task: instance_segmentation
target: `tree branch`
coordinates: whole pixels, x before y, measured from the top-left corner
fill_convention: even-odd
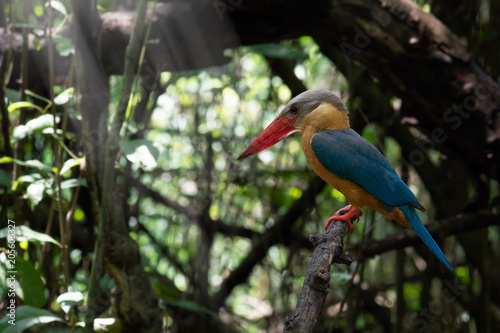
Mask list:
[[[497,207],[487,210],[482,210],[475,213],[464,215],[459,215],[436,223],[430,224],[426,226],[430,234],[436,239],[441,239],[453,235],[474,230],[485,228],[489,226],[499,224],[499,212]],[[348,247],[348,251],[352,253],[359,253],[361,257],[355,259],[360,259],[374,256],[386,252],[420,244],[421,240],[417,234],[411,230],[406,230],[392,236],[387,237],[382,240],[368,240],[361,244],[356,244]]]
[[[185,207],[179,204],[175,201],[146,186],[136,179],[132,178],[130,180],[130,185],[138,190],[141,194],[149,197],[155,201],[162,204],[178,213],[185,215],[188,219],[193,221],[197,220],[199,214],[197,209],[193,207]],[[261,233],[242,227],[230,225],[220,220],[212,220],[207,213],[207,217],[214,232],[219,232],[228,236],[238,236],[252,239],[261,236]]]
[[[276,244],[289,244],[296,235],[293,231],[295,222],[306,213],[315,201],[316,197],[324,187],[325,183],[318,177],[310,182],[309,187],[305,190],[300,198],[296,200],[286,213],[278,219],[274,226],[268,229],[262,236],[255,238],[252,244],[252,250],[239,265],[222,283],[218,292],[213,296],[216,309],[223,305],[226,298],[237,285],[245,282],[249,277],[253,269],[266,255],[270,247]]]
[[[500,104],[500,87],[471,59],[464,44],[441,22],[410,0],[390,0],[386,1],[358,0],[318,1],[313,7],[305,0],[293,1],[284,6],[282,1],[244,1],[222,13],[215,8],[212,0],[186,1],[157,4],[150,38],[159,42],[148,46],[145,58],[148,66],[143,67],[143,75],[147,68],[163,68],[167,71],[176,71],[198,69],[227,63],[230,59],[223,55],[224,50],[242,45],[276,42],[308,35],[323,41],[326,46],[340,50],[346,61],[356,60],[365,65],[375,77],[411,106],[405,116],[417,118],[419,127],[436,141],[438,149],[448,149],[463,157],[476,174],[483,173],[498,180],[500,160],[500,124],[498,111]],[[135,14],[128,12],[111,12],[102,15],[103,28],[101,42],[103,62],[107,74],[123,73],[125,48],[130,35]],[[30,74],[30,89],[38,93],[46,88],[40,77],[45,77],[46,69],[39,65]],[[14,53],[13,78],[19,77],[20,36],[14,33],[12,48]],[[67,57],[58,57],[57,77],[64,78],[70,65]],[[8,45],[0,39],[0,56],[8,50]],[[11,79],[8,87],[18,88],[19,83]],[[43,39],[40,43],[43,51],[47,46]],[[44,64],[37,52],[37,64]],[[32,42],[29,52],[36,52]],[[64,28],[59,34],[66,35]],[[0,29],[0,36],[6,33]],[[291,26],[288,22],[298,22]],[[281,15],[268,15],[277,12]]]
[[[343,252],[343,240],[350,230],[348,224],[345,222],[338,221],[331,224],[325,234],[313,234],[308,237],[315,247],[312,257],[304,282],[302,291],[293,316],[285,318],[285,326],[283,332],[312,332],[317,319],[319,316],[325,300],[328,293],[330,277],[330,267],[335,263],[350,265],[353,260]],[[341,210],[339,215],[343,215]]]

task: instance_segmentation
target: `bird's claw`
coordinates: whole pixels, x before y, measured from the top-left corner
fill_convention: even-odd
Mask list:
[[[347,222],[350,228],[350,232],[352,232],[353,228],[353,224],[352,223],[357,220],[358,221],[362,215],[361,211],[352,207],[352,205],[347,205],[347,206],[337,211],[333,216],[329,218],[325,227],[325,230],[327,230],[332,221],[343,221]]]

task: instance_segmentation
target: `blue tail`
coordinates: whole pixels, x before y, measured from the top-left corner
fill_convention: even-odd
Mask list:
[[[453,268],[441,250],[427,230],[420,220],[416,211],[414,208],[407,205],[397,207],[403,212],[407,221],[417,233],[422,240],[440,261],[452,272]]]

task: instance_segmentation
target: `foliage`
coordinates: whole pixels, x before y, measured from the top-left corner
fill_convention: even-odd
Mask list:
[[[190,315],[215,321],[232,329],[249,332],[274,331],[293,310],[303,282],[310,252],[303,239],[310,233],[321,232],[328,217],[347,203],[339,191],[326,187],[300,215],[289,229],[295,238],[289,242],[286,235],[276,235],[264,258],[256,263],[214,310],[204,295],[217,295],[233,272],[254,253],[256,240],[270,233],[278,222],[303,195],[315,178],[301,150],[300,136],[295,135],[253,158],[241,161],[235,160],[293,95],[288,83],[271,69],[270,60],[292,61],[295,76],[308,88],[323,87],[350,97],[351,118],[367,119],[358,131],[382,149],[392,164],[407,174],[408,183],[433,217],[432,197],[416,170],[403,165],[401,143],[388,136],[384,122],[370,120],[358,103],[359,96],[350,90],[350,83],[321,51],[313,38],[305,36],[292,41],[240,47],[226,52],[231,60],[228,65],[189,72],[159,72],[160,95],[147,87],[148,78],[137,76],[119,143],[120,151],[116,164],[117,186],[127,184],[121,198],[110,198],[111,204],[121,204],[129,234],[139,247],[143,267],[161,303],[163,322],[169,331],[181,330],[183,319]],[[84,317],[97,220],[93,204],[96,187],[85,174],[88,169],[82,134],[82,113],[72,79],[53,84],[54,98],[26,90],[19,92],[7,88],[4,94],[8,113],[10,142],[0,141],[14,150],[16,155],[0,157],[0,192],[2,196],[2,221],[9,219],[16,222],[17,304],[15,331],[30,329],[34,332],[43,325],[50,330],[64,329],[79,330]],[[427,264],[434,265],[433,259],[417,249],[404,249],[407,256],[403,265],[396,267],[395,251],[357,261],[351,268],[337,267],[331,282],[340,288],[330,290],[321,324],[323,328],[353,326],[354,331],[384,332],[376,310],[390,315],[396,308],[396,285],[401,287],[400,306],[407,307],[410,318],[435,300],[448,300],[449,285],[438,279],[421,280]],[[442,332],[455,332],[464,327],[475,327],[469,309],[456,300],[476,297],[485,282],[477,269],[472,269],[457,240],[451,239],[444,244],[457,266],[456,272],[459,286],[453,302],[442,301],[442,310],[430,310],[434,316],[442,315],[444,319],[424,323],[433,327],[448,327]],[[42,6],[33,2],[26,17],[20,2],[11,2],[4,12],[18,28],[45,29],[48,18],[47,11],[52,10],[53,26],[66,26],[71,9],[70,1],[50,1]],[[368,239],[383,239],[401,230],[367,209],[365,216],[348,238],[346,246],[358,244]],[[109,101],[111,117],[120,98],[122,84],[120,75],[109,78]],[[55,50],[63,57],[74,55],[72,39],[62,35],[54,35]],[[5,282],[9,271],[6,250],[0,256],[0,293],[5,299],[9,288]],[[102,295],[109,297],[116,286],[108,272],[100,280]],[[446,164],[446,156],[436,150],[429,150],[437,169]],[[100,13],[112,11],[113,1],[97,1]],[[7,316],[0,320],[0,332],[14,332]],[[484,235],[493,244],[498,238],[498,229],[488,229]],[[490,199],[498,195],[498,183],[489,179]],[[418,328],[415,319],[405,323],[405,330]],[[405,282],[397,281],[397,270],[411,278]],[[110,319],[104,326],[120,325],[118,318]],[[0,229],[0,239],[8,238],[8,229]],[[348,311],[352,308],[361,309],[357,315]],[[466,201],[476,194],[468,191]],[[108,316],[107,305],[101,317]],[[415,130],[415,137],[424,135]]]

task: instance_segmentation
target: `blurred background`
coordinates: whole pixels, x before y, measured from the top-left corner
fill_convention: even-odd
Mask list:
[[[313,250],[307,235],[322,232],[329,216],[347,204],[343,195],[319,179],[310,168],[302,151],[299,133],[256,156],[240,161],[235,160],[292,97],[310,88],[325,88],[339,95],[350,111],[351,127],[381,150],[428,212],[420,216],[456,270],[450,273],[412,233],[368,208],[345,241],[345,248],[355,261],[351,266],[333,265],[329,293],[314,332],[497,332],[500,328],[499,204],[500,152],[500,2],[496,0],[438,1],[280,1],[232,0],[198,1],[21,1],[1,0],[0,27],[1,92],[0,183],[0,253],[1,331],[56,332],[92,330],[122,332],[282,332],[284,318],[293,314]],[[136,19],[142,27],[135,54],[127,50]],[[15,268],[9,250],[8,225],[15,225]],[[17,326],[9,325],[8,306],[13,298],[17,307]],[[10,295],[7,277],[16,268],[15,296]]]

